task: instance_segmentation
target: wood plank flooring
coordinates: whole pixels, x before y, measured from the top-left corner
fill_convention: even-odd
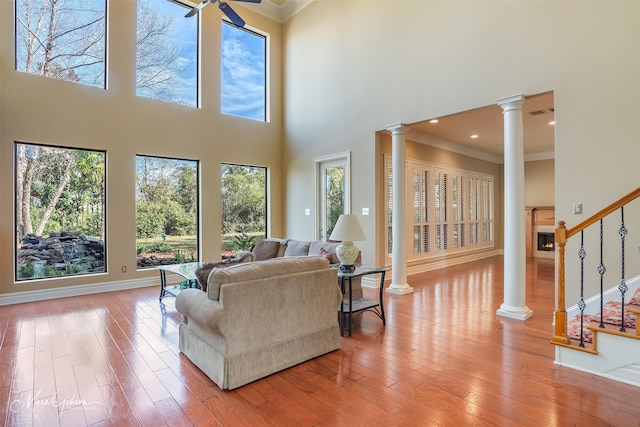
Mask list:
[[[503,301],[503,257],[492,258],[408,277],[414,293],[406,296],[385,295],[387,327],[371,312],[358,317],[352,337],[341,338],[341,349],[232,391],[222,391],[178,352],[178,315],[171,297],[158,304],[159,287],[147,288],[0,307],[0,422],[7,426],[364,426],[640,426],[640,389],[554,365],[551,322],[554,307],[553,260],[530,259],[527,266],[527,304],[535,313],[527,322],[496,317],[495,311]]]

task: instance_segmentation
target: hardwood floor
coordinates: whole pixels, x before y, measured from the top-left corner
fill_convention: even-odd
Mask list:
[[[341,349],[232,391],[222,391],[177,351],[179,314],[175,311],[173,298],[165,298],[160,306],[157,287],[0,307],[0,415],[6,426],[191,426],[347,426],[561,426],[640,425],[640,389],[554,365],[551,322],[554,305],[553,260],[531,259],[527,267],[527,304],[535,313],[527,322],[496,317],[495,311],[503,301],[503,257],[493,258],[408,277],[414,293],[406,296],[385,295],[387,327],[371,312],[358,318],[352,337],[342,337]]]

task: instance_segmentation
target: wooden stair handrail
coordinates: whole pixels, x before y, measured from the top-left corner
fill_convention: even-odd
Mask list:
[[[640,196],[640,187],[624,197],[579,223],[575,226],[567,230],[567,239],[597,222],[601,219],[622,207]]]
[[[556,248],[558,251],[558,268],[557,272],[558,276],[557,305],[554,315],[554,335],[551,342],[560,345],[566,345],[570,342],[567,333],[567,318],[565,298],[565,246],[568,239],[612,213],[639,197],[640,197],[640,188],[637,189],[568,230],[564,221],[559,221],[558,226],[555,230],[555,236]]]

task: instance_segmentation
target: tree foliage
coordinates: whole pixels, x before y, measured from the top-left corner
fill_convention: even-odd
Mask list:
[[[344,179],[344,168],[327,168],[326,173],[326,188],[327,230],[326,236],[329,237],[340,215],[344,213],[344,190],[345,186]]]
[[[73,230],[104,239],[105,154],[101,152],[26,144],[16,144],[17,161],[16,166],[16,199],[17,213],[16,224],[21,238],[24,234],[47,235],[52,232],[63,230]]]
[[[16,0],[16,62],[17,70],[52,78],[103,87],[105,82],[106,22],[106,2],[102,0]]]
[[[222,234],[237,233],[266,233],[266,168],[223,164],[221,172],[222,186],[221,190],[222,214]]]
[[[136,180],[136,238],[145,238],[163,235],[191,235],[197,233],[197,208],[198,204],[197,163],[193,161],[181,160],[144,156],[138,156],[136,164],[137,169]]]

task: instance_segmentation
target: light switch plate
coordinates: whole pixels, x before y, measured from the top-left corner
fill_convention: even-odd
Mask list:
[[[576,214],[582,214],[582,203],[574,203],[573,206],[573,213]]]
[[[369,208],[362,208],[362,215],[365,216],[369,215]]]

